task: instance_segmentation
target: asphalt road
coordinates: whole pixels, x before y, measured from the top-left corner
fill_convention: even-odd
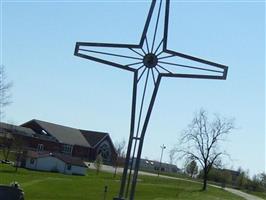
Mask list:
[[[253,195],[248,194],[241,191],[229,188],[225,188],[225,190],[234,194],[242,197],[246,199],[247,200],[264,200],[261,198],[257,197]]]
[[[230,188],[223,188],[227,191],[234,194],[244,198],[247,200],[262,200],[264,199],[242,192],[242,191]],[[167,176],[163,175],[160,175],[161,178],[165,178],[170,179],[181,180],[196,183],[201,184],[201,183],[194,181],[180,178]],[[103,165],[101,170],[112,173],[114,173],[115,170],[114,167],[105,165]],[[157,174],[145,172],[139,171],[139,174],[143,175],[152,176],[157,176]],[[123,168],[117,168],[117,173],[121,173],[123,172]],[[94,163],[90,163],[90,167],[89,168],[95,169],[95,168],[93,164]],[[220,187],[215,185],[209,184],[208,185],[208,186],[217,187],[215,188],[220,188]]]

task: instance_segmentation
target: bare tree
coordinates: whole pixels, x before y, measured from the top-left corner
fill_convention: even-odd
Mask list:
[[[3,116],[4,118],[4,107],[5,107],[11,103],[11,97],[10,90],[12,86],[12,82],[7,82],[7,77],[6,75],[4,66],[0,65],[0,121],[1,123]]]
[[[177,149],[173,148],[169,151],[169,163],[172,164],[173,164],[175,159],[176,150]]]
[[[11,103],[11,99],[10,90],[12,86],[12,84],[11,82],[7,82],[7,78],[5,72],[4,66],[0,65],[0,124],[4,116],[4,108]],[[4,158],[6,161],[8,158],[11,146],[11,136],[4,128],[2,124],[1,123],[0,129],[0,142]]]
[[[20,151],[21,152],[24,144],[22,138],[17,136],[16,131],[17,133],[17,131],[14,125],[10,124],[3,123],[1,124],[1,128],[2,132],[0,134],[0,145],[5,162],[6,160],[7,162],[11,151],[11,150],[16,153],[15,154],[17,157]]]
[[[125,157],[125,147],[126,143],[125,140],[121,140],[123,141],[117,142],[115,143],[116,153],[117,154],[114,161],[114,166],[115,170],[114,173],[114,177],[115,177],[117,173],[117,169],[119,166],[123,166]]]
[[[223,118],[218,115],[215,115],[211,122],[208,118],[208,114],[205,110],[201,109],[198,113],[195,114],[194,118],[182,135],[179,146],[177,151],[180,155],[180,157],[197,161],[202,166],[203,172],[203,186],[202,190],[206,191],[207,187],[207,182],[208,174],[213,166],[218,166],[222,155],[227,155],[224,151],[220,150],[219,145],[225,138],[225,136],[231,132],[234,127],[234,119],[229,119]]]
[[[15,170],[17,173],[18,168],[21,164],[22,156],[23,156],[23,152],[25,148],[24,144],[24,140],[21,137],[17,136],[13,138],[12,148],[14,151],[16,159],[15,162]]]
[[[98,175],[102,167],[103,163],[102,157],[101,154],[98,154],[95,161],[94,162],[94,166],[96,170],[96,174]]]
[[[239,167],[237,171],[238,171],[239,174],[236,181],[237,187],[242,188],[246,185],[247,185],[247,182],[249,178],[247,173],[240,167]]]
[[[186,166],[185,170],[188,175],[192,178],[198,173],[198,169],[197,162],[194,160],[189,160],[186,165]]]
[[[260,177],[261,183],[266,191],[266,173],[264,172],[260,174]]]
[[[8,161],[8,159],[10,152],[12,148],[13,141],[13,137],[11,133],[6,131],[3,127],[1,127],[0,138],[0,145],[5,162],[6,161]]]

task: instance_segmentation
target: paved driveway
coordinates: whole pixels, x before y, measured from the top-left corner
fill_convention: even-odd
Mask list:
[[[253,195],[248,194],[238,190],[230,188],[225,188],[225,190],[229,192],[242,197],[246,199],[247,200],[264,200],[261,198],[257,197]],[[160,175],[161,178],[165,178],[170,179],[181,180],[196,183],[201,184],[201,183],[191,180],[189,180],[181,178],[173,177],[162,175]],[[103,165],[101,170],[112,173],[114,173],[115,170],[114,167],[105,165]],[[157,176],[157,174],[145,172],[139,171],[139,174],[143,175],[152,176]],[[123,172],[123,168],[117,168],[117,173],[121,173]],[[217,188],[221,188],[215,185],[208,184],[208,186],[216,187]],[[93,163],[90,163],[90,168],[94,168],[95,170]]]
[[[242,197],[246,199],[247,200],[264,200],[261,198],[257,197],[253,195],[248,194],[238,190],[229,188],[225,188],[225,190],[232,193]]]

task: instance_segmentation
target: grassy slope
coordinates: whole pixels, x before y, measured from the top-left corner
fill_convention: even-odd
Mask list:
[[[200,179],[195,179],[191,178],[187,175],[186,174],[172,173],[168,173],[162,172],[159,174],[164,175],[174,177],[190,180],[197,182],[202,183],[202,180]],[[250,191],[243,189],[240,190],[242,191],[249,194],[259,197],[266,200],[266,192],[258,192]],[[210,181],[208,181],[208,184],[217,185],[219,188],[221,185],[221,183]],[[231,185],[226,185],[227,188],[235,188]],[[157,174],[156,172],[152,171],[148,171],[146,172]]]
[[[58,200],[62,199],[67,200],[99,200],[103,199],[104,186],[107,185],[108,187],[107,199],[111,199],[116,195],[119,188],[119,178],[121,177],[113,178],[113,174],[105,173],[95,174],[95,171],[90,170],[87,176],[72,176],[54,173],[48,173],[33,171],[22,169],[15,173],[13,168],[7,165],[0,164],[0,184],[8,184],[13,181],[18,181],[21,185],[25,193],[26,200]],[[137,187],[136,200],[238,200],[243,199],[220,189],[212,188],[210,187],[207,192],[200,192],[201,185],[182,181],[172,180],[154,177],[140,176],[139,179],[139,183]]]

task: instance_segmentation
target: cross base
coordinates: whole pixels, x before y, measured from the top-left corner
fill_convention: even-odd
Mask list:
[[[112,199],[114,200],[126,200],[124,198],[116,197],[114,198]]]

